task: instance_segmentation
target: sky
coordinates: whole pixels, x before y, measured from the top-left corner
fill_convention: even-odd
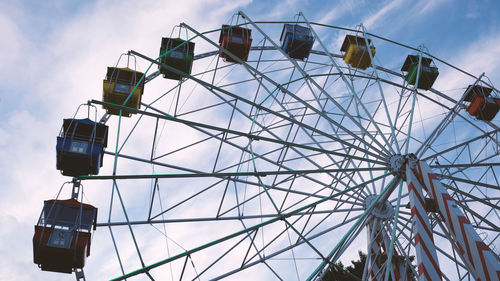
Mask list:
[[[129,50],[136,50],[153,57],[157,54],[161,37],[168,36],[175,25],[184,22],[200,31],[213,30],[231,21],[231,17],[241,9],[253,20],[292,20],[300,10],[310,21],[352,28],[362,23],[369,32],[414,47],[423,44],[435,56],[476,76],[484,72],[498,89],[500,81],[500,3],[494,0],[460,1],[445,0],[423,1],[351,1],[275,0],[261,1],[242,0],[224,1],[220,0],[150,1],[143,2],[124,0],[83,1],[59,0],[35,1],[0,1],[0,33],[3,39],[0,48],[0,117],[3,121],[0,125],[0,225],[0,266],[3,280],[73,280],[75,276],[42,272],[32,261],[32,244],[33,226],[38,219],[44,201],[54,197],[63,183],[71,179],[62,176],[55,168],[55,138],[59,132],[63,118],[71,117],[79,105],[91,99],[100,99],[106,66],[114,65],[121,54]],[[116,276],[116,269],[101,268],[114,258],[108,232],[102,229],[95,240],[86,273],[89,280],[105,280]],[[464,87],[465,78],[444,71],[435,85],[445,92]],[[111,193],[109,186],[100,189],[87,190],[92,203],[104,204]],[[386,54],[379,57],[389,69],[397,70],[400,59]],[[339,43],[326,32],[321,34],[330,41],[336,53]],[[159,93],[166,84],[155,83],[150,89]],[[149,64],[138,59],[137,67],[144,71]],[[131,212],[142,207],[132,204]],[[152,136],[144,135],[144,141]],[[99,117],[104,112],[99,108]],[[109,172],[109,166],[103,170]]]

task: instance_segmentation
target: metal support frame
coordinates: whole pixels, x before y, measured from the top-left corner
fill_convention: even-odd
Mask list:
[[[350,130],[346,130],[346,128],[334,120],[326,116],[316,108],[298,98],[296,94],[289,91],[284,88],[266,75],[251,66],[245,62],[241,61],[240,59],[221,47],[204,35],[188,25],[184,23],[183,25],[196,34],[230,56],[237,61],[249,69],[250,73],[255,73],[280,90],[284,92],[303,104],[304,106],[323,117],[328,121],[343,129],[345,132],[350,133]],[[240,12],[246,19],[264,35],[268,42],[272,42],[275,48],[282,51],[274,41],[263,33],[257,25],[241,12]],[[375,151],[379,151],[377,149],[363,139],[356,135],[351,135],[356,139],[373,149]],[[327,94],[314,80],[310,80],[319,90],[326,94]],[[380,148],[385,149],[370,133],[366,136],[370,136],[375,143],[379,144]],[[206,83],[192,76],[188,77],[201,84]],[[360,130],[365,130],[363,126],[353,119],[351,120],[357,124]],[[148,60],[148,58],[132,50],[131,53],[142,57]],[[259,109],[269,111],[266,107],[258,106]],[[153,63],[160,64],[159,62],[152,60],[149,61]],[[162,66],[170,69],[170,67],[163,64]],[[340,109],[345,111],[342,106]],[[177,71],[176,69],[172,68],[172,70]],[[273,115],[277,115],[274,111]],[[308,77],[304,76],[305,78],[309,79]],[[345,113],[350,116],[346,111]],[[255,79],[258,79],[257,75]]]
[[[242,103],[253,108],[247,118],[253,118],[252,124],[261,127],[248,133],[230,130],[232,116],[227,127],[216,127],[177,118],[182,115],[169,116],[153,108],[150,104],[145,111],[136,111],[142,115],[149,115],[158,119],[166,119],[180,124],[186,125],[207,135],[206,140],[215,140],[219,142],[219,151],[217,155],[218,157],[223,144],[227,144],[241,150],[242,157],[239,164],[232,167],[225,167],[217,170],[217,159],[211,168],[212,170],[209,174],[198,173],[199,171],[188,170],[184,167],[169,167],[196,174],[187,176],[204,176],[204,177],[219,178],[220,181],[227,181],[226,191],[229,185],[234,183],[236,192],[236,182],[261,187],[265,191],[259,190],[259,193],[252,198],[244,200],[250,200],[257,197],[266,194],[274,205],[278,214],[261,213],[260,218],[270,218],[261,224],[246,226],[243,220],[246,219],[258,218],[258,216],[243,215],[239,209],[241,205],[248,201],[238,202],[234,208],[238,208],[238,216],[228,216],[229,211],[220,212],[224,198],[221,199],[220,206],[216,217],[206,217],[203,218],[157,219],[157,220],[151,220],[165,213],[162,211],[160,214],[152,217],[150,212],[148,219],[143,221],[129,220],[116,180],[124,178],[155,178],[186,177],[185,174],[163,174],[163,175],[116,175],[116,164],[119,157],[124,157],[119,153],[132,133],[133,128],[118,150],[118,135],[115,153],[106,152],[114,155],[115,165],[112,175],[81,177],[81,179],[113,179],[112,197],[109,206],[113,205],[113,196],[116,193],[118,196],[126,219],[124,222],[111,222],[111,207],[108,222],[99,224],[99,226],[107,226],[109,228],[114,244],[115,240],[110,226],[124,225],[128,226],[136,247],[136,250],[141,261],[141,268],[136,272],[124,274],[118,249],[115,244],[116,250],[123,275],[116,280],[121,279],[141,273],[147,274],[150,279],[153,279],[148,270],[177,259],[178,257],[185,257],[183,273],[188,259],[191,259],[191,254],[224,241],[227,241],[240,235],[244,236],[231,247],[231,250],[222,253],[219,258],[197,275],[198,277],[246,239],[250,240],[247,256],[253,246],[256,253],[250,257],[245,257],[240,268],[225,272],[216,278],[222,278],[257,264],[263,264],[270,269],[276,277],[280,278],[279,274],[271,268],[267,262],[271,258],[277,257],[280,254],[295,249],[293,248],[306,243],[325,263],[335,262],[341,254],[345,251],[366,224],[370,228],[370,224],[380,224],[369,231],[369,237],[376,237],[375,229],[388,228],[388,225],[383,226],[381,222],[370,221],[368,218],[373,212],[374,209],[384,204],[396,188],[398,183],[391,182],[362,215],[350,217],[347,215],[344,217],[345,224],[354,222],[354,227],[349,230],[342,240],[328,256],[323,254],[309,242],[340,226],[341,223],[321,232],[312,233],[312,230],[321,225],[318,223],[314,227],[307,229],[305,225],[302,229],[298,229],[297,225],[291,220],[297,218],[297,220],[307,218],[306,226],[313,214],[327,214],[329,216],[335,213],[359,211],[360,208],[355,208],[355,205],[369,195],[366,188],[356,185],[356,195],[354,192],[354,188],[348,188],[349,190],[335,193],[335,196],[332,196],[334,191],[344,190],[344,187],[352,186],[351,183],[356,181],[351,174],[357,173],[364,182],[363,184],[373,184],[373,193],[377,193],[374,185],[375,180],[381,179],[384,184],[380,185],[385,186],[385,177],[371,177],[371,180],[364,181],[361,171],[385,170],[388,166],[384,161],[389,152],[394,153],[394,150],[391,146],[395,142],[398,153],[400,148],[396,138],[397,134],[404,134],[403,131],[394,128],[382,90],[381,82],[400,87],[394,83],[383,79],[378,76],[378,70],[390,72],[374,64],[373,57],[369,51],[369,54],[373,63],[374,75],[344,73],[336,64],[333,58],[341,58],[341,55],[331,54],[319,40],[325,51],[311,51],[313,54],[327,55],[340,72],[337,75],[341,75],[353,96],[353,100],[358,101],[366,112],[366,109],[362,103],[363,92],[360,94],[356,92],[353,85],[347,81],[347,76],[359,77],[373,80],[378,84],[386,115],[391,128],[391,139],[386,139],[381,127],[379,128],[372,115],[368,114],[377,130],[375,133],[360,126],[361,132],[372,138],[367,141],[366,137],[358,137],[356,133],[351,130],[347,130],[346,133],[352,133],[352,137],[360,143],[349,143],[338,135],[343,122],[338,123],[324,112],[323,100],[333,100],[325,90],[325,85],[321,86],[315,80],[313,75],[308,75],[304,68],[295,61],[289,58],[286,59],[292,63],[294,71],[296,70],[302,73],[301,78],[315,97],[311,99],[302,99],[287,88],[293,82],[291,73],[289,83],[277,84],[268,76],[268,73],[253,67],[248,63],[243,62],[242,64],[255,79],[260,79],[259,89],[262,87],[267,95],[267,98],[273,99],[282,106],[280,110],[274,111],[266,108],[261,103],[256,102],[258,90],[253,101],[246,100],[236,94],[224,90],[224,87],[217,87],[199,79],[199,75],[188,75],[184,81],[192,80],[211,90],[215,95],[224,94],[231,98],[229,99],[221,98],[224,101],[221,104],[233,105],[232,113],[246,113],[235,105]],[[245,229],[224,237],[223,238],[201,246],[198,248],[194,248],[178,256],[166,259],[148,266],[144,264],[131,226],[136,224],[172,223],[172,222],[239,220]],[[306,158],[309,161],[313,154],[300,154],[300,149],[315,151],[317,155],[323,154],[333,160],[333,156],[346,158],[368,163],[368,167],[361,167],[360,164],[352,164],[352,161],[338,161],[337,159],[332,166],[335,168],[326,169],[325,166],[317,169],[291,170],[285,165],[285,156],[289,150],[300,155],[296,158]],[[263,226],[283,220],[285,224],[285,230],[278,235],[282,235],[291,229],[298,237],[294,244],[291,240],[289,245],[270,254],[264,251],[272,242],[269,243],[259,249],[256,245],[257,232],[263,233]],[[243,164],[250,164],[253,161],[262,159],[269,162],[270,158],[266,158],[267,154],[272,152],[254,153],[253,141],[267,141],[276,145],[282,146],[279,150],[280,156],[276,164],[280,167],[276,170],[241,172],[240,168]],[[330,176],[335,173],[344,172],[346,179],[344,177],[332,177],[332,180],[338,181],[336,183],[331,183],[329,187],[332,188],[332,195],[326,197],[316,193],[301,193],[301,191],[294,190],[291,187],[295,178],[306,179],[318,184],[326,184],[328,182],[310,177],[307,173],[326,173]],[[392,241],[389,239],[389,229],[383,229],[383,239],[379,241],[381,243],[372,244],[368,247],[380,252],[383,248],[384,252],[391,252],[406,254],[397,239],[401,235],[410,241],[413,239],[405,233],[399,232],[396,237],[396,231],[401,231],[398,224],[403,225],[405,222],[398,222],[397,217],[392,229]],[[289,209],[283,208],[284,200],[282,206],[279,209],[269,194],[269,190],[286,192],[286,195],[303,195],[306,199],[320,199],[312,205],[310,203],[307,208],[291,208],[289,205]],[[268,124],[268,128],[265,128],[260,124],[257,117],[263,119],[266,114],[282,119],[291,123],[286,139],[274,138],[276,136],[271,133],[274,125],[277,128],[280,126],[279,122]],[[327,121],[329,121],[333,132],[322,132],[316,126],[309,126],[301,118],[305,117],[307,110],[311,110],[320,117],[318,119],[324,118]],[[306,110],[296,116],[280,103],[284,101],[278,100],[277,92],[282,91],[285,94],[295,99],[293,102],[302,104]],[[317,140],[315,135],[329,138],[331,141],[343,141],[342,150],[329,151],[323,148],[321,141]],[[294,138],[299,130],[294,133],[291,127],[296,126],[303,130],[311,130],[307,133],[311,140],[311,144],[297,143]],[[417,196],[423,197],[421,190],[427,188],[427,186],[420,186],[420,194],[410,191],[410,194],[401,195],[401,185],[397,201],[407,195],[415,204],[412,205],[412,214],[413,208],[420,208]],[[325,210],[315,211],[316,205],[323,202],[332,202],[336,204],[334,208],[335,212],[329,212]],[[154,157],[152,150],[150,160],[125,156],[126,158],[154,165],[163,163],[155,162],[166,155]],[[261,32],[266,39],[274,45],[253,47],[252,50],[281,50],[262,30]],[[289,175],[288,179],[282,182],[290,181],[290,188],[281,187],[279,180],[276,184],[277,176]],[[80,190],[80,179],[74,179],[72,198],[77,198]],[[410,126],[405,136],[407,136],[406,151],[408,151],[410,139],[421,142],[411,135],[411,121],[413,119],[413,113],[411,113]],[[228,52],[218,46],[218,50],[195,56],[196,59],[217,55],[221,51]],[[400,281],[405,279],[398,279],[396,272],[403,269],[388,266],[392,279]],[[266,175],[275,176],[275,181],[271,184],[264,184],[260,178]],[[231,140],[239,137],[249,138],[247,147]],[[184,199],[179,204],[183,204],[206,190],[212,188],[212,184],[191,197]],[[427,146],[423,149],[431,148],[433,140],[429,136],[420,148]],[[157,71],[144,78],[146,83],[154,79],[160,74]],[[150,58],[140,55],[139,53],[132,51],[130,53],[138,55],[154,64],[162,65]],[[198,36],[215,45],[219,45],[209,40],[204,35],[206,33],[200,33],[192,29]],[[75,268],[77,280],[85,280],[82,270],[77,272]],[[264,80],[277,88],[273,91],[265,87],[266,85],[261,82]],[[361,124],[361,118],[353,117],[346,113],[347,117],[352,119],[353,122]],[[319,110],[308,104],[315,101],[322,108]],[[105,114],[100,121],[105,123],[111,115]],[[257,180],[250,180],[240,178],[246,176],[257,177]],[[368,33],[363,29],[364,40],[367,40],[367,36],[375,36]],[[457,107],[452,108],[450,113],[462,117],[456,112]],[[243,160],[243,154],[251,154],[251,159]],[[415,105],[416,94],[422,95],[415,90],[412,109]],[[419,179],[412,178],[411,181],[416,184],[421,182]],[[311,25],[315,23],[308,22],[306,18],[304,22],[312,29]],[[260,30],[256,22],[250,20],[250,23]],[[160,115],[146,111],[150,109],[161,113]],[[422,51],[419,53],[419,68],[422,54],[427,54]],[[446,165],[432,165],[438,168],[447,168]],[[453,163],[447,166],[459,167],[461,164]],[[442,151],[434,151],[437,159]],[[263,137],[261,134],[269,133],[272,137]],[[343,204],[348,203],[351,205],[342,209]],[[442,94],[433,89],[430,90],[438,95]],[[469,145],[471,141],[464,143],[463,148]],[[317,95],[314,93],[315,88],[321,93]],[[153,150],[156,141],[156,132],[155,132],[155,140],[153,141]],[[354,155],[349,152],[355,150],[357,154]],[[417,84],[418,85],[419,73],[417,70]],[[385,143],[380,143],[380,138],[383,138]],[[154,193],[151,199],[151,207],[153,203]],[[320,39],[313,29],[315,37]],[[83,279],[78,279],[80,272]],[[313,161],[311,161],[313,165],[319,165]],[[380,146],[382,150],[374,149]],[[417,243],[417,247],[424,243]],[[177,89],[180,91],[180,82]],[[218,133],[213,133],[212,130],[218,131]],[[188,144],[186,147],[189,147],[194,144]],[[392,257],[392,254],[389,254],[388,259]],[[438,279],[425,279],[425,280],[438,280]],[[411,247],[411,242],[406,247]],[[123,110],[123,107],[115,106]],[[372,166],[378,163],[380,166]],[[349,165],[355,165],[353,169]],[[163,65],[169,70],[170,67]],[[213,76],[215,78],[215,69]],[[358,155],[364,153],[364,156]],[[463,179],[472,182],[475,181]],[[184,24],[185,27],[191,28]],[[379,124],[384,125],[381,121]],[[236,168],[236,172],[232,168]],[[459,181],[458,178],[453,179]],[[453,235],[453,231],[449,232]],[[479,81],[482,75],[478,78]],[[434,101],[439,104],[439,101]],[[379,275],[382,278],[382,273]],[[491,134],[490,132],[484,134]],[[485,166],[487,163],[481,165]],[[395,182],[398,182],[399,178]]]
[[[181,254],[162,260],[129,273],[112,280],[122,280],[143,273],[145,273],[152,269],[183,257],[187,256],[204,249],[255,230],[256,230],[264,226],[281,220],[283,216],[285,217],[289,217],[296,213],[306,210],[341,194],[345,193],[352,189],[357,188],[354,186],[336,194],[316,201],[312,203],[289,212],[285,213],[278,217],[273,218],[263,222],[246,228],[240,231],[236,232],[204,245],[186,251]],[[237,270],[232,271],[218,277],[220,278],[233,274],[247,267],[263,261],[263,260],[257,260]],[[265,260],[277,255],[295,246],[296,245],[292,245],[263,258]],[[368,209],[357,221],[355,226],[359,226],[369,212]],[[332,230],[332,229],[327,230],[322,233],[319,233],[307,238],[311,240]],[[387,174],[380,177],[378,177],[370,181],[380,180],[389,174]],[[302,244],[307,241],[304,240],[297,244]],[[333,255],[334,251],[330,254]],[[374,205],[373,203],[370,208]],[[336,249],[340,246],[339,244]]]
[[[425,143],[420,146],[415,153],[418,157],[422,156],[439,134],[443,131],[447,124],[451,122],[456,114],[456,109],[460,106],[467,95],[474,86],[480,82],[485,73],[483,72],[476,80],[473,84],[462,96],[456,103],[453,109],[452,109],[435,129],[427,139]],[[420,73],[420,69],[418,68],[416,85],[418,85],[418,77]],[[419,53],[419,66],[420,68],[421,53]]]
[[[76,280],[79,281],[86,281],[85,275],[84,272],[82,268],[75,268],[74,271]]]
[[[389,144],[395,143],[396,147],[397,153],[401,153],[401,149],[397,140],[395,131],[394,127],[389,111],[385,97],[380,80],[376,65],[375,64],[373,55],[371,51],[370,50],[370,46],[367,35],[367,31],[365,27],[361,24],[361,28],[363,33],[363,37],[365,41],[366,46],[368,46],[368,50],[367,52],[370,57],[371,63],[373,67],[373,72],[375,73],[376,79],[380,94],[384,107],[387,118],[391,131],[391,135],[392,139],[390,143]]]

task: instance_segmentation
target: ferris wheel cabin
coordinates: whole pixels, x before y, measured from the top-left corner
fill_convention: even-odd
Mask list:
[[[108,126],[97,123],[87,118],[85,119],[64,119],[60,135],[57,138],[57,142],[56,146],[57,156],[56,168],[62,171],[62,174],[68,176],[76,176],[92,174],[98,174],[103,161],[104,148],[107,147]]]
[[[296,24],[284,24],[280,39],[282,45],[281,47],[291,58],[296,59],[302,60],[307,59],[309,55],[311,50],[314,43],[314,38],[310,29]]]
[[[161,46],[160,51],[160,63],[161,63],[176,69],[181,72],[188,74],[191,74],[192,67],[194,56],[194,51],[195,43],[178,38],[162,38]],[[166,67],[159,66],[159,72],[162,74],[164,78],[179,80],[184,76],[166,68]]]
[[[251,34],[251,30],[246,28],[236,26],[222,25],[221,33],[219,38],[219,42],[222,48],[224,48],[243,61],[247,61],[251,46],[252,42]],[[227,62],[238,62],[232,58],[224,52],[220,51],[219,56]]]
[[[372,58],[376,52],[374,45],[373,47],[370,39],[367,39],[368,43],[368,47],[366,44],[365,38],[357,36],[350,35],[346,35],[346,36],[340,50],[342,52],[344,52],[344,61],[352,67],[357,68],[364,70],[371,65],[371,59],[368,50],[370,50]]]
[[[484,87],[479,85],[469,85],[466,91],[469,91],[463,101],[471,103],[467,106],[467,111],[470,115],[475,117],[479,120],[486,121],[491,121],[496,115],[500,109],[500,98],[492,97],[491,95],[493,88]]]
[[[420,89],[426,90],[430,89],[435,81],[439,74],[438,68],[434,66],[431,58],[421,57],[420,73],[417,75],[419,76],[417,88]],[[417,55],[408,55],[401,69],[401,71],[407,72],[405,79],[409,84],[414,85],[416,84],[417,74],[418,70],[419,58]]]
[[[109,103],[126,106],[135,109],[139,109],[144,88],[144,79],[141,80],[143,73],[127,68],[108,67],[107,70],[106,78],[103,83],[103,101]],[[106,105],[102,105],[108,114],[116,115],[120,115],[120,110]],[[128,117],[136,113],[124,109],[121,116]]]
[[[40,217],[38,222],[35,226],[35,232],[33,238],[33,247],[34,263],[39,265],[42,270],[66,273],[71,273],[74,268],[84,268],[86,257],[90,256],[91,234],[92,230],[96,228],[97,209],[91,205],[81,203],[75,199],[69,199],[67,200],[46,200]]]

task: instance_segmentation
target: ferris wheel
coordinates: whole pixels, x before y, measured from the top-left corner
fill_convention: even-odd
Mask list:
[[[35,262],[46,270],[76,273],[78,281],[84,279],[82,268],[90,250],[90,236],[110,246],[105,256],[114,258],[114,280],[338,280],[338,262],[347,264],[360,250],[367,254],[362,276],[350,276],[357,280],[499,280],[500,272],[500,128],[497,113],[500,109],[500,94],[485,74],[475,76],[434,56],[423,46],[414,48],[368,32],[362,25],[352,29],[311,22],[300,12],[293,21],[256,21],[240,11],[232,21],[219,29],[201,32],[184,23],[178,27],[179,33],[161,40],[159,57],[150,57],[137,50],[130,50],[125,57],[148,62],[149,67],[142,73],[134,65],[108,67],[104,83],[103,100],[90,100],[88,106],[102,106],[107,112],[99,119],[65,119],[58,141],[58,167],[64,175],[72,177],[72,200],[46,200],[34,237]],[[108,206],[83,204],[80,188],[84,184],[87,189],[107,185]],[[80,263],[43,262],[55,248],[59,254],[64,247],[77,250],[66,254],[64,261],[79,256]],[[450,90],[449,78],[462,84]]]

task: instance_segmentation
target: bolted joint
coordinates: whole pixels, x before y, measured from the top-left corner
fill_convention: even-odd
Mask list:
[[[78,199],[78,196],[80,192],[81,186],[81,180],[80,180],[77,178],[73,178],[72,181],[73,185],[72,192],[72,197],[70,198]]]
[[[280,215],[279,213],[278,219],[282,221],[285,221],[287,217],[286,215],[281,213]]]

